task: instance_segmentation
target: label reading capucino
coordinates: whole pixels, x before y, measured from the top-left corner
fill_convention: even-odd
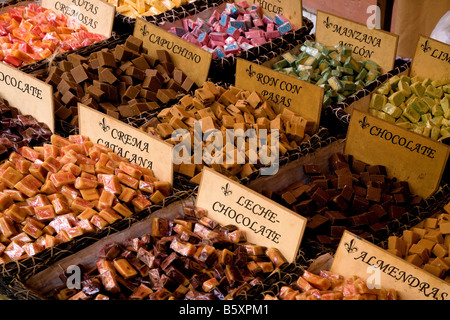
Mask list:
[[[8,101],[11,106],[16,108],[23,114],[31,115],[38,121],[47,124],[51,131],[54,132],[55,127],[53,90],[52,86],[4,63],[0,63],[0,97]]]
[[[143,41],[143,46],[148,49],[148,54],[155,59],[158,58],[156,50],[166,50],[169,54],[175,67],[181,70],[200,87],[201,87],[206,80],[209,72],[212,56],[212,54],[201,48],[153,24],[138,18],[137,17],[133,35]]]
[[[350,232],[345,231],[337,248],[330,271],[340,274],[345,278],[349,278],[353,276],[357,276],[366,281],[367,285],[377,289],[381,288],[386,289],[392,289],[397,291],[401,300],[449,300],[450,288],[450,283],[436,277],[424,270],[409,263],[403,259],[394,255],[379,247],[357,236]]]
[[[324,89],[306,82],[271,69],[239,58],[236,58],[236,70],[235,85],[241,89],[258,92],[267,100],[291,110],[301,116],[313,120],[315,123],[313,131],[315,132],[319,126],[323,100]]]
[[[345,153],[353,155],[357,159],[372,165],[385,165],[388,175],[402,181],[408,181],[411,192],[425,198],[429,197],[436,191],[440,183],[449,155],[450,146],[437,142],[408,130],[357,110],[353,110],[346,139]]]
[[[90,32],[101,34],[109,38],[111,35],[114,21],[115,11],[115,6],[100,0],[42,0],[41,5],[45,8],[51,9],[61,13],[85,26]]]
[[[121,157],[128,159],[130,162],[135,163],[144,168],[152,169],[155,175],[159,180],[173,183],[173,175],[172,154],[173,146],[161,140],[155,138],[136,128],[130,126],[105,114],[79,103],[78,105],[79,125],[79,130],[80,134],[88,137],[94,142],[104,145]]]
[[[429,78],[433,80],[447,79],[450,78],[450,45],[438,41],[421,35],[412,62],[410,72],[410,77],[418,76],[424,79]]]
[[[393,69],[395,61],[399,36],[392,33],[381,30],[374,29],[370,29],[365,25],[318,10],[317,14],[316,37],[316,41],[328,46],[334,46],[338,44],[342,44],[350,48],[353,54],[363,60],[371,60],[377,63],[381,68],[381,72],[385,73]]]
[[[251,5],[259,5],[261,9],[263,14],[267,14],[268,16],[273,17],[277,14],[281,15],[288,19],[291,24],[297,28],[302,27],[302,20],[303,16],[302,5],[302,0],[251,0],[247,2]],[[239,3],[243,0],[235,0],[235,3]]]
[[[307,219],[246,187],[234,181],[211,169],[205,167],[202,172],[202,177],[195,206],[206,209],[209,215],[216,221],[223,225],[233,224],[237,226],[240,230],[244,230],[248,241],[255,244],[268,247],[276,247],[290,263],[294,261],[303,236]]]

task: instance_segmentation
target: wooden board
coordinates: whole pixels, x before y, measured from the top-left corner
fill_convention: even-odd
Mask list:
[[[373,165],[385,165],[388,175],[409,183],[410,189],[413,193],[426,198],[433,194],[439,186],[449,155],[450,147],[442,143],[435,141],[386,121],[377,118],[357,110],[353,110],[346,139],[345,152],[366,163]]]
[[[256,192],[234,181],[211,169],[205,167],[202,172],[202,177],[196,201],[196,206],[208,210],[208,216],[223,225],[232,224],[245,231],[249,242],[262,246],[278,248],[285,258],[290,262],[294,261],[302,239],[307,222],[305,218]]]
[[[23,114],[31,115],[38,121],[47,124],[51,131],[54,132],[55,128],[55,118],[54,109],[53,90],[52,86],[34,77],[4,63],[0,63],[0,97],[8,101],[11,106],[16,108]]]
[[[374,287],[379,286],[384,289],[393,289],[397,291],[401,300],[450,300],[450,284],[418,267],[417,267],[377,246],[367,241],[362,239],[351,232],[345,231],[337,248],[330,271],[335,272],[341,275],[346,279],[355,275],[368,282],[367,284]]]
[[[79,125],[79,133],[90,138],[93,142],[102,144],[110,148],[117,154],[122,157],[126,158],[131,162],[135,163],[145,168],[152,169],[156,177],[162,181],[167,181],[173,184],[173,169],[172,160],[173,146],[168,143],[151,136],[140,130],[111,117],[105,114],[79,103],[78,105]]]

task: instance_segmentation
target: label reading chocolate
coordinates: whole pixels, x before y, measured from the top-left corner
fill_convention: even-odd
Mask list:
[[[114,21],[115,11],[115,6],[104,1],[98,0],[41,0],[41,6],[45,8],[54,10],[61,13],[85,26],[90,32],[101,34],[109,38],[111,35]]]
[[[302,20],[303,16],[302,5],[302,0],[252,0],[247,2],[250,5],[259,5],[263,13],[273,18],[277,14],[285,17],[291,23],[297,28],[302,27]],[[236,5],[243,1],[241,0],[235,0]]]
[[[357,159],[372,165],[385,165],[388,175],[402,181],[408,181],[412,193],[426,198],[433,194],[439,186],[449,155],[450,147],[442,143],[430,139],[400,127],[357,110],[353,110],[346,139],[345,153],[353,155]]]
[[[143,46],[148,49],[148,54],[155,59],[158,58],[156,50],[165,50],[169,53],[175,67],[181,70],[200,87],[207,79],[212,58],[212,54],[205,50],[153,24],[138,18],[137,17],[133,35],[143,41]]]
[[[244,230],[248,241],[255,244],[268,247],[276,247],[290,263],[294,261],[303,236],[307,219],[273,201],[211,169],[205,167],[202,172],[202,176],[196,202],[196,206],[206,209],[210,217],[223,225],[233,224],[237,226],[240,230]]]
[[[53,91],[52,86],[34,77],[4,63],[0,63],[0,97],[8,101],[9,105],[18,109],[23,114],[31,115],[39,122],[47,124],[51,131],[54,132],[55,126]]]
[[[370,29],[365,25],[318,10],[317,12],[316,37],[316,41],[328,46],[334,46],[339,44],[343,44],[352,50],[353,55],[363,60],[371,60],[377,63],[381,68],[381,72],[385,73],[393,69],[395,61],[399,36],[383,30]]]
[[[291,76],[286,75],[270,68],[253,63],[243,59],[236,58],[236,68],[235,85],[241,89],[258,92],[267,100],[291,110],[302,117],[308,118],[314,121],[314,132],[318,129],[320,121],[323,99],[324,89]]]
[[[104,145],[109,148],[119,156],[128,159],[129,161],[145,168],[152,169],[155,175],[159,180],[173,183],[172,145],[149,135],[142,131],[98,111],[79,103],[78,105],[79,125],[79,130],[80,134],[88,137],[94,142]]]
[[[355,275],[366,281],[367,287],[375,289],[388,289],[397,290],[400,300],[449,300],[450,288],[450,284],[440,278],[436,277],[424,270],[409,263],[403,259],[388,252],[382,248],[362,239],[351,232],[345,231],[337,248],[330,271],[340,274],[346,279]]]
[[[437,80],[446,78],[450,78],[450,45],[438,41],[424,36],[420,36],[416,51],[412,61],[410,72],[410,77],[418,76],[422,78],[429,78],[433,80]]]

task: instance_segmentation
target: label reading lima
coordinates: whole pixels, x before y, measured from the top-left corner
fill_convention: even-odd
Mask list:
[[[155,50],[166,50],[169,54],[175,67],[181,70],[200,87],[201,87],[206,80],[208,75],[212,58],[212,54],[205,50],[151,23],[145,21],[137,17],[133,35],[143,41],[143,46],[148,49],[148,54],[155,59],[159,59]]]
[[[323,100],[324,89],[296,78],[292,76],[286,75],[270,68],[256,64],[240,58],[236,58],[236,70],[235,85],[239,88],[260,93],[265,99],[288,109],[303,117],[311,119],[315,122],[313,132],[316,132],[319,126]]]
[[[345,153],[353,155],[357,159],[371,165],[384,165],[389,176],[395,177],[399,180],[408,182],[411,192],[426,199],[436,191],[440,183],[449,155],[450,147],[442,143],[430,139],[400,127],[357,110],[353,110],[346,139]]]
[[[173,146],[163,141],[150,136],[144,132],[98,111],[79,103],[78,105],[79,123],[79,129],[80,135],[87,136],[94,142],[104,145],[121,157],[126,158],[131,162],[145,168],[152,169],[155,175],[159,180],[173,183],[173,175],[172,154]]]
[[[54,10],[61,13],[85,26],[90,32],[101,34],[108,38],[111,37],[115,14],[115,6],[100,0],[42,0],[41,3],[42,7]]]
[[[8,101],[9,105],[18,109],[23,115],[31,115],[38,121],[47,124],[51,131],[54,132],[55,128],[53,90],[52,86],[34,77],[4,63],[0,63],[0,97]]]
[[[412,62],[410,72],[410,77],[418,76],[424,79],[429,78],[435,80],[450,78],[450,45],[438,41],[421,35]]]
[[[294,261],[302,239],[306,225],[306,218],[305,218],[246,187],[226,177],[210,168],[204,167],[197,197],[196,206],[207,210],[210,217],[221,224],[226,225],[232,224],[245,231],[248,242],[269,248],[276,247],[290,263]]]
[[[328,46],[334,46],[339,44],[343,44],[350,48],[353,54],[362,60],[371,60],[377,63],[381,68],[381,73],[386,73],[394,68],[399,36],[386,31],[374,29],[370,29],[365,25],[318,10],[317,15],[316,34],[316,41]]]
[[[345,231],[337,248],[330,271],[340,274],[346,279],[355,275],[366,281],[366,284],[375,288],[392,289],[398,292],[400,300],[449,300],[450,288],[450,284],[420,268],[413,265],[404,260],[369,242],[358,237],[351,232]]]

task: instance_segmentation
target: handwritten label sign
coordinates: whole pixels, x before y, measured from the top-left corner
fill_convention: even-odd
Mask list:
[[[175,67],[181,70],[197,84],[197,86],[202,86],[208,77],[212,56],[212,54],[205,50],[155,25],[138,18],[137,17],[133,35],[143,41],[143,46],[148,49],[148,54],[157,60],[157,55],[156,50],[165,50],[169,52]]]
[[[438,41],[424,36],[420,36],[416,51],[412,61],[410,72],[410,77],[418,76],[424,78],[429,78],[435,80],[446,78],[450,78],[450,45]]]
[[[83,25],[91,32],[103,35],[109,38],[111,35],[114,21],[115,11],[115,6],[103,1],[97,0],[41,0],[42,7],[54,10],[58,12],[61,12],[68,17],[77,21]]]
[[[240,88],[246,90],[259,92],[266,99],[291,110],[301,116],[312,119],[315,123],[314,128],[314,132],[318,129],[320,121],[324,92],[323,88],[314,85],[296,78],[248,61],[237,57],[236,62],[236,70],[235,85]]]
[[[429,197],[437,190],[449,156],[450,147],[400,127],[357,110],[353,110],[346,139],[345,152],[364,162],[373,165],[385,165],[389,175],[408,182],[412,192],[424,198]]]
[[[303,236],[307,219],[248,188],[234,181],[211,169],[205,167],[202,172],[202,177],[196,202],[196,206],[203,208],[208,210],[208,214],[216,221],[223,225],[233,224],[246,232],[247,240],[252,243],[268,247],[277,247],[286,259],[290,262],[294,261]]]
[[[51,131],[54,132],[55,128],[54,106],[53,95],[53,90],[52,86],[34,77],[4,63],[0,63],[0,97],[4,98],[13,107],[17,108],[23,114],[31,115],[38,121],[47,124]]]
[[[98,111],[79,103],[78,105],[79,125],[79,131],[81,135],[87,136],[93,141],[110,148],[118,155],[145,168],[152,169],[156,177],[162,181],[167,181],[173,184],[173,175],[172,154],[173,146],[163,141],[150,136],[144,132]]]
[[[277,14],[282,15],[290,21],[295,27],[300,28],[303,22],[302,19],[303,18],[302,1],[300,0],[252,0],[247,2],[251,5],[255,4],[260,6],[263,14],[267,14],[268,16],[273,17]],[[243,0],[235,0],[235,3],[239,3]]]
[[[365,25],[318,10],[317,12],[316,35],[316,41],[328,46],[334,46],[340,43],[352,49],[353,54],[365,60],[369,59],[377,63],[381,67],[381,71],[385,73],[393,69],[395,61],[399,36],[386,31],[375,29],[370,29]]]
[[[449,300],[450,288],[450,284],[418,267],[417,267],[377,246],[357,236],[350,232],[345,231],[337,248],[330,271],[340,274],[346,278],[356,275],[367,281],[368,285],[379,285],[385,289],[392,289],[398,291],[400,300]]]

